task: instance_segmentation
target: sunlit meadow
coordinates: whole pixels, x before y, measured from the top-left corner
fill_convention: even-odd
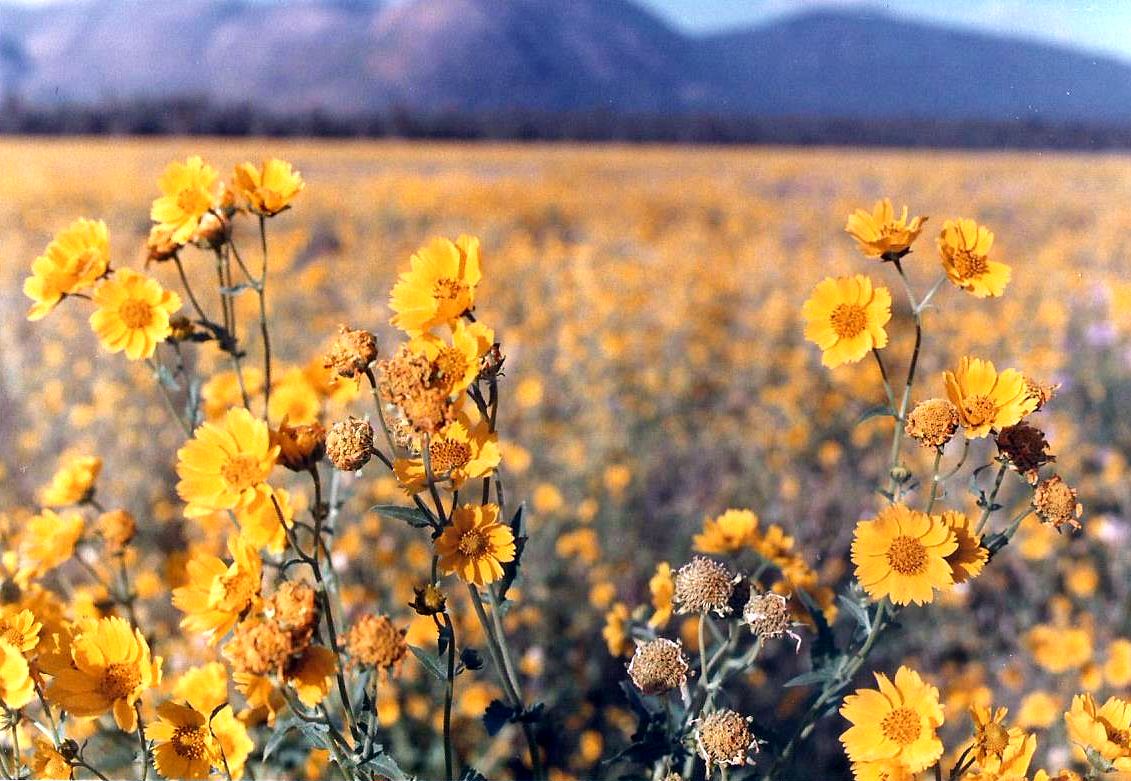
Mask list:
[[[7,777],[425,778],[1076,779],[1131,774],[1131,628],[1127,535],[1131,313],[1130,159],[1112,156],[829,150],[35,139],[0,143],[0,534],[0,695],[4,708],[0,771]]]

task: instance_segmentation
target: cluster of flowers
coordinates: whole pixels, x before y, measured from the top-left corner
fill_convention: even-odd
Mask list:
[[[457,648],[451,603],[439,584],[446,574],[465,582],[503,686],[510,720],[523,725],[535,774],[541,775],[540,756],[499,615],[521,555],[521,514],[506,522],[496,425],[503,357],[492,330],[473,316],[482,267],[478,238],[434,239],[415,253],[390,295],[391,323],[407,340],[383,360],[373,333],[342,327],[316,369],[274,382],[266,300],[268,274],[267,221],[288,210],[305,187],[301,174],[281,159],[239,166],[226,184],[198,157],[170,164],[161,178],[147,248],[148,262],[174,265],[195,317],[181,316],[182,298],[142,272],[112,267],[106,225],[81,219],[60,233],[35,262],[24,289],[33,302],[28,319],[41,319],[68,297],[92,300],[91,326],[106,350],[149,362],[173,416],[189,438],[176,454],[177,491],[188,523],[229,524],[226,558],[198,549],[186,559],[184,583],[171,591],[184,633],[220,650],[220,658],[180,671],[174,682],[163,681],[164,662],[138,623],[130,567],[136,522],[125,510],[104,511],[94,494],[102,462],[96,457],[73,458],[58,472],[41,496],[45,509],[31,521],[18,550],[5,552],[3,610],[0,614],[0,695],[12,734],[26,722],[41,728],[30,767],[36,774],[71,778],[77,767],[99,774],[98,762],[71,735],[90,734],[92,719],[111,713],[119,730],[137,733],[141,776],[151,764],[167,778],[242,777],[256,748],[256,726],[302,728],[310,745],[326,750],[349,779],[401,773],[378,739],[377,685],[397,671],[409,652],[405,629],[373,610],[354,611],[347,628],[330,550],[342,504],[338,484],[377,458],[416,508],[386,506],[386,514],[431,531],[432,571],[417,589],[413,609],[436,624],[440,659],[447,657],[444,745],[448,778],[457,777],[450,725],[455,676],[484,666],[471,646]],[[105,618],[72,614],[42,579],[72,559],[85,566],[111,597]],[[314,385],[352,400],[367,381],[383,441],[367,418],[346,417],[325,428],[318,420]],[[182,255],[190,245],[214,254],[222,315],[210,318],[190,283]],[[248,289],[258,297],[262,371],[247,365],[235,298]],[[192,376],[187,350],[209,342],[232,361],[232,370],[204,380]],[[254,274],[234,239],[242,216],[258,221],[263,267]],[[112,581],[103,582],[103,571],[76,555],[80,546],[102,547],[116,565]],[[278,467],[308,480],[314,497],[302,518],[303,502],[276,477]],[[481,481],[481,502],[460,502],[458,492],[472,481]],[[22,758],[17,745],[7,775],[20,778]],[[147,693],[164,698],[146,720]],[[332,464],[329,495],[324,496],[325,462]],[[234,711],[230,688],[239,694],[245,707]],[[170,370],[157,349],[162,346],[174,360]],[[83,515],[88,509],[98,513],[92,526]]]

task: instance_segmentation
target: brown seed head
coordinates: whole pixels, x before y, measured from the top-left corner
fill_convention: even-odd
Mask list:
[[[1058,474],[1038,484],[1035,489],[1032,504],[1041,522],[1053,524],[1058,531],[1066,524],[1075,529],[1080,528],[1079,520],[1083,512],[1083,507],[1077,500],[1077,492],[1061,479]]]
[[[998,434],[996,440],[999,451],[1008,460],[1011,467],[1026,477],[1030,484],[1036,484],[1039,470],[1043,465],[1056,461],[1055,456],[1048,452],[1049,443],[1041,430],[1025,422],[1002,429]]]
[[[1055,398],[1061,386],[1060,384],[1043,384],[1027,376],[1024,379],[1025,383],[1026,395],[1037,402],[1035,411],[1039,411],[1047,404]]]
[[[678,570],[674,578],[674,589],[673,602],[679,606],[678,613],[700,613],[715,612],[721,615],[727,615],[731,609],[728,603],[735,587],[736,580],[735,576],[728,567],[720,562],[705,557],[697,556]]]
[[[373,447],[373,431],[369,422],[352,417],[334,423],[326,436],[325,446],[328,457],[337,469],[348,472],[357,471],[366,465],[372,457]]]
[[[743,611],[743,620],[755,635],[764,639],[777,639],[789,632],[793,619],[787,599],[783,595],[771,592],[765,593],[752,593]]]
[[[345,642],[348,654],[353,662],[363,667],[368,667],[390,671],[400,663],[407,654],[408,648],[405,638],[406,630],[402,628],[397,628],[387,616],[382,615],[364,614],[356,621],[347,633]]]
[[[292,655],[302,649],[296,649],[291,632],[287,631],[274,621],[262,621],[248,620],[237,625],[232,636],[224,646],[222,653],[231,665],[234,672],[263,676],[281,672]]]
[[[339,325],[338,334],[325,356],[324,365],[343,377],[354,378],[365,373],[368,368],[378,358],[378,350],[376,338],[372,333],[364,330],[352,330],[343,325]]]
[[[638,644],[628,667],[628,674],[635,685],[646,695],[657,695],[680,687],[686,682],[689,665],[682,651],[680,644],[664,637]]]
[[[314,589],[303,583],[292,581],[283,581],[267,603],[265,613],[282,629],[291,633],[293,644],[297,649],[305,648],[316,630],[320,615]]]
[[[959,412],[953,403],[946,399],[936,398],[921,402],[908,414],[905,429],[907,434],[925,447],[941,448],[947,444],[957,431],[959,424]]]
[[[719,710],[711,713],[701,719],[696,729],[696,742],[700,756],[705,760],[709,769],[716,765],[732,765],[739,766],[747,764],[749,752],[757,749],[757,744],[749,729],[749,719],[732,710]]]

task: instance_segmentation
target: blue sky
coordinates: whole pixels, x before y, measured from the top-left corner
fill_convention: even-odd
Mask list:
[[[1112,54],[1131,61],[1131,0],[788,0],[635,0],[658,12],[675,25],[691,31],[707,31],[763,22],[785,14],[822,6],[853,7],[868,6],[906,17],[1004,34],[1057,42],[1085,49]],[[35,5],[74,0],[0,0]],[[172,0],[145,0],[149,2],[176,2]]]

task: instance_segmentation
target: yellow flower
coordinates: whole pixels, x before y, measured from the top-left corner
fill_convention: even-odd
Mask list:
[[[181,298],[174,292],[165,290],[157,281],[129,269],[119,269],[110,277],[99,282],[94,290],[93,299],[97,307],[88,320],[104,348],[113,353],[124,351],[129,359],[138,360],[152,357],[158,343],[165,340],[171,332],[170,316],[181,307]]]
[[[122,731],[131,732],[138,726],[134,706],[144,691],[160,682],[161,658],[151,659],[149,646],[141,632],[119,617],[98,619],[80,630],[67,649],[68,665],[48,670],[55,676],[47,692],[48,699],[76,717],[94,717],[112,710],[116,723]]]
[[[293,689],[301,702],[309,707],[314,707],[326,697],[330,690],[337,668],[337,658],[332,650],[328,648],[313,645],[304,650],[299,658],[288,664],[285,674],[287,682]]]
[[[218,510],[237,510],[249,506],[260,494],[258,488],[264,483],[274,466],[279,448],[271,445],[269,428],[265,422],[255,418],[244,407],[230,409],[219,422],[206,422],[196,429],[193,437],[178,452],[177,474],[181,478],[177,485],[178,494],[186,501],[185,515],[190,518],[201,517]]]
[[[1060,715],[1061,701],[1051,694],[1045,691],[1038,690],[1027,695],[1022,699],[1017,716],[1017,725],[1023,728],[1031,728],[1048,729]]]
[[[28,704],[34,696],[35,691],[28,664],[20,649],[5,639],[0,639],[0,702],[10,710],[16,710]]]
[[[481,278],[479,239],[462,234],[455,242],[442,238],[435,238],[412,254],[410,270],[401,274],[391,293],[390,307],[394,313],[390,323],[414,337],[436,326],[450,324],[474,306],[476,288]]]
[[[282,377],[272,386],[268,409],[269,418],[276,421],[285,420],[291,425],[305,425],[317,422],[321,409],[320,398],[316,389],[302,369],[292,368],[284,373]]]
[[[1008,265],[987,259],[994,240],[994,234],[971,219],[946,220],[938,239],[938,246],[944,270],[952,283],[979,298],[1001,296],[1010,279],[1011,271]]]
[[[21,554],[33,567],[36,574],[43,574],[67,561],[73,555],[75,546],[82,535],[84,524],[83,517],[75,512],[60,516],[48,508],[28,522],[22,541]]]
[[[73,768],[54,746],[51,741],[37,734],[33,739],[32,744],[33,753],[28,765],[35,779],[73,779]]]
[[[43,626],[32,611],[16,605],[7,605],[0,608],[0,640],[6,641],[22,653],[27,654],[35,650],[39,643],[40,633]]]
[[[102,460],[96,456],[76,456],[68,459],[54,474],[49,485],[44,487],[40,494],[40,503],[47,507],[62,507],[81,503],[89,499],[94,491],[94,484],[102,469]]]
[[[305,183],[299,172],[294,170],[290,163],[276,158],[264,160],[261,169],[249,162],[236,166],[233,177],[233,188],[236,194],[243,198],[251,210],[257,214],[268,217],[273,216],[289,208],[291,203],[304,188]]]
[[[145,728],[146,739],[155,743],[152,753],[155,767],[162,776],[171,779],[207,779],[213,767],[222,765],[219,749],[208,727],[206,715],[189,706],[167,701],[157,707],[158,719]]]
[[[817,285],[812,295],[803,305],[802,312],[806,320],[805,338],[814,343],[823,351],[822,364],[829,368],[859,361],[872,350],[885,347],[888,339],[884,326],[891,319],[891,297],[887,287],[874,287],[870,279],[862,275],[855,275],[851,277],[827,278]]]
[[[757,538],[756,534],[759,522],[758,516],[750,510],[729,509],[714,519],[704,519],[703,533],[694,535],[693,540],[694,550],[704,553],[719,554],[732,553],[752,545]]]
[[[632,650],[634,646],[628,632],[627,628],[630,615],[628,608],[624,603],[618,602],[606,613],[604,626],[602,630],[602,636],[606,643],[609,653],[615,657],[625,656]]]
[[[980,573],[988,560],[989,551],[981,545],[981,538],[975,531],[973,520],[963,512],[947,510],[942,513],[941,518],[942,523],[953,532],[958,546],[945,560],[950,565],[953,582],[959,584],[975,577]]]
[[[169,240],[178,244],[184,244],[191,240],[203,218],[217,203],[216,186],[218,174],[198,156],[191,156],[184,162],[171,162],[159,179],[159,187],[163,194],[153,202],[150,215],[152,220],[169,233]]]
[[[1051,673],[1057,674],[1082,667],[1091,660],[1094,652],[1092,634],[1088,627],[1058,626],[1039,624],[1030,629],[1025,636],[1024,643],[1039,665]]]
[[[454,573],[467,583],[483,586],[501,578],[503,574],[503,564],[513,561],[516,555],[515,537],[509,526],[499,522],[499,508],[496,504],[476,505],[465,504],[454,510],[449,524],[435,543],[441,569],[448,574]]]
[[[951,567],[946,558],[959,548],[953,531],[940,519],[898,504],[885,508],[874,519],[860,522],[856,526],[851,556],[856,567],[855,574],[861,585],[872,599],[880,600],[887,596],[893,603],[901,605],[931,603],[935,589],[944,589],[952,585]]]
[[[484,419],[475,424],[464,414],[460,414],[457,419],[446,425],[429,441],[428,449],[431,468],[436,481],[447,478],[446,485],[456,491],[469,480],[490,476],[501,461],[497,434],[490,431],[488,422]],[[397,478],[409,493],[417,493],[427,487],[427,477],[423,458],[396,459],[394,467]]]
[[[651,602],[654,612],[649,621],[650,625],[656,628],[664,628],[670,619],[673,611],[673,599],[675,587],[671,567],[668,562],[661,562],[649,582],[649,590],[651,597]]]
[[[471,385],[479,375],[482,359],[494,342],[494,331],[479,322],[470,324],[458,319],[451,327],[451,344],[441,338],[428,334],[415,338],[408,343],[409,350],[424,357],[433,364],[441,382],[447,389],[449,395],[459,395]]]
[[[213,421],[222,417],[232,407],[243,406],[243,394],[241,390],[239,377],[233,370],[213,374],[201,388],[201,396],[206,420]],[[249,397],[253,399],[263,391],[263,373],[255,367],[242,367],[243,387]]]
[[[1131,640],[1120,638],[1109,643],[1107,659],[1103,668],[1103,675],[1111,687],[1122,688],[1131,684]]]
[[[294,514],[288,490],[281,488],[274,488],[264,484],[258,487],[258,498],[236,513],[241,536],[256,549],[264,549],[273,554],[281,554],[286,546],[286,534],[283,524],[292,527]],[[279,520],[279,510],[282,510],[283,522]],[[278,503],[278,511],[272,499],[272,495]]]
[[[243,614],[259,604],[262,573],[262,562],[254,547],[241,537],[234,535],[228,539],[228,549],[233,561],[229,565],[219,558],[209,554],[198,554],[186,563],[187,584],[172,590],[173,605],[186,614],[179,624],[188,631],[201,633],[214,645],[235,626]]]
[[[974,725],[974,732],[971,755],[977,765],[977,772],[972,774],[972,779],[1023,779],[1026,775],[1031,760],[1036,748],[1036,737],[1018,727],[1006,728],[1003,723],[1008,710],[1000,707],[992,711],[988,706],[975,704],[969,709]]]
[[[912,244],[918,237],[927,218],[916,216],[908,222],[908,207],[904,206],[900,217],[896,218],[890,199],[885,198],[875,203],[871,213],[863,209],[857,209],[848,219],[845,229],[856,241],[861,252],[868,257],[881,258],[885,260],[897,260],[908,253]]]
[[[32,275],[24,280],[23,293],[34,302],[27,314],[27,319],[34,321],[44,318],[66,295],[78,293],[91,286],[108,271],[110,261],[108,232],[105,222],[79,219],[58,234],[49,244],[43,254],[32,261]]]
[[[1027,393],[1024,376],[1015,369],[1007,369],[999,373],[992,362],[976,358],[964,357],[960,360],[957,370],[944,372],[944,381],[949,399],[957,408],[967,438],[983,438],[992,431],[1014,425],[1035,409],[1035,400]]]
[[[1117,771],[1131,772],[1131,703],[1117,697],[1110,697],[1098,708],[1091,694],[1074,695],[1069,711],[1065,715],[1069,739],[1082,749],[1092,749],[1113,765]]]
[[[227,670],[221,662],[210,662],[201,666],[189,668],[180,675],[173,687],[173,696],[187,702],[201,712],[210,713],[217,707],[228,700]]]
[[[853,725],[841,735],[840,739],[850,760],[856,762],[896,761],[913,774],[933,765],[942,756],[943,746],[935,731],[943,724],[944,718],[937,688],[923,681],[915,671],[901,665],[896,674],[894,683],[884,674],[876,673],[877,689],[860,689],[845,698],[839,713]]]

